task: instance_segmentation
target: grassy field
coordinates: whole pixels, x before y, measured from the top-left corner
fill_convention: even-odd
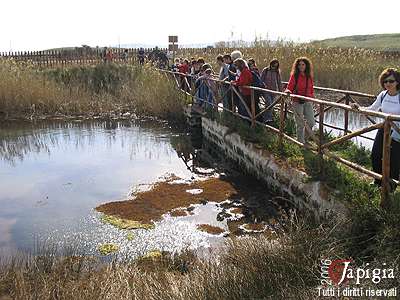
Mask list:
[[[260,70],[264,67],[268,65],[270,60],[274,58],[279,59],[282,72],[282,76],[284,80],[288,80],[292,64],[297,57],[306,56],[310,58],[314,65],[315,81],[316,85],[321,86],[342,89],[346,89],[368,93],[377,94],[380,90],[378,83],[378,75],[387,67],[400,67],[400,53],[394,54],[389,54],[369,49],[337,48],[333,48],[321,47],[309,44],[299,45],[292,43],[281,43],[272,45],[268,42],[260,42],[255,47],[247,48],[238,48],[243,54],[245,59],[254,58]],[[219,71],[215,61],[218,54],[232,53],[233,48],[215,48],[213,49],[202,49],[182,50],[178,53],[178,57],[193,58],[203,57],[208,62],[212,63],[215,71]]]
[[[358,35],[339,37],[335,38],[316,41],[312,42],[314,44],[319,46],[328,47],[355,48],[353,47],[363,48],[386,51],[400,51],[400,32],[395,34],[386,34],[364,35]]]

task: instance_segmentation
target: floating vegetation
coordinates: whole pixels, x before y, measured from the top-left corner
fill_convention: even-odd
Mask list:
[[[150,190],[141,192],[134,195],[134,200],[130,200],[106,203],[97,207],[96,210],[105,214],[107,222],[123,229],[132,229],[139,225],[144,226],[155,221],[161,220],[163,215],[178,208],[187,207],[193,204],[198,204],[210,202],[221,202],[232,196],[236,195],[237,191],[231,183],[225,180],[218,178],[212,178],[201,181],[195,181],[191,183],[179,183],[161,182],[154,184]],[[200,194],[195,194],[189,193],[186,191],[195,189],[204,191]],[[131,223],[123,221],[121,225],[120,218],[123,220],[136,220]],[[113,217],[109,218],[108,216],[118,216],[118,218]]]
[[[153,229],[155,228],[154,224],[149,224],[138,222],[140,221],[129,220],[117,217],[112,215],[108,215],[104,214],[101,218],[102,222],[108,224],[112,225],[120,229],[144,229],[148,230]]]
[[[157,259],[162,257],[162,252],[158,250],[154,250],[150,251],[141,257],[141,259]]]
[[[186,216],[190,214],[191,215],[193,215],[193,213],[188,211],[187,209],[179,208],[181,209],[176,209],[170,212],[170,215],[173,217],[177,217]]]
[[[225,232],[225,230],[219,227],[210,225],[208,224],[199,224],[198,223],[197,228],[202,231],[210,234],[217,235],[221,234]]]
[[[134,236],[132,232],[129,232],[126,237],[128,241],[132,241],[134,238]]]
[[[100,245],[98,248],[99,252],[103,255],[108,255],[115,252],[119,251],[119,246],[115,244],[109,243],[105,243],[107,244]]]

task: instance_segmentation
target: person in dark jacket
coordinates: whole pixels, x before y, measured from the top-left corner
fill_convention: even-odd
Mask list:
[[[263,69],[261,75],[261,79],[264,84],[266,89],[274,91],[282,92],[282,85],[280,68],[278,59],[274,59],[270,61],[269,66]],[[276,98],[276,94],[271,93],[266,91],[263,96],[265,100],[266,107],[273,103],[274,99]],[[268,123],[272,121],[272,111],[266,111],[263,115],[264,122]]]
[[[225,54],[223,57],[224,62],[227,66],[228,72],[228,77],[224,80],[231,82],[235,80],[236,76],[236,68],[233,62],[230,54]],[[232,90],[229,90],[226,95],[224,99],[224,108],[231,110],[235,110],[235,108],[232,104],[237,102],[235,93],[232,92]]]
[[[248,66],[251,71],[256,72],[257,75],[260,76],[260,72],[256,64],[256,63],[255,59],[251,58],[246,62],[248,62]]]

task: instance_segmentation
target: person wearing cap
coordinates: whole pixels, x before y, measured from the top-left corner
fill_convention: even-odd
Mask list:
[[[235,66],[240,72],[239,78],[231,83],[238,87],[242,97],[245,103],[239,100],[236,104],[238,108],[238,113],[243,116],[250,117],[247,111],[245,106],[247,106],[250,110],[251,106],[251,89],[244,86],[251,86],[253,80],[253,76],[246,63],[242,58],[237,58],[234,62]]]
[[[379,111],[388,114],[400,116],[400,72],[393,68],[387,68],[379,75],[379,83],[383,90],[377,97],[375,101],[370,106],[362,108],[366,110]],[[400,168],[400,133],[392,127],[391,135],[390,156],[390,176],[392,179],[399,180]],[[377,132],[372,149],[371,156],[372,168],[375,173],[382,174],[383,141],[384,133],[384,129],[380,128]],[[355,109],[359,109],[360,107],[356,102],[349,105]],[[381,180],[375,179],[373,184],[380,185],[382,184]],[[396,185],[392,184],[391,188],[393,192],[396,188]],[[396,126],[400,128],[400,122],[395,122]]]

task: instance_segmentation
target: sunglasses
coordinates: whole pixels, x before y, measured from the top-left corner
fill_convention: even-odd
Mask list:
[[[391,80],[385,80],[383,81],[384,85],[386,83],[393,83],[397,81],[395,80],[389,79]]]

